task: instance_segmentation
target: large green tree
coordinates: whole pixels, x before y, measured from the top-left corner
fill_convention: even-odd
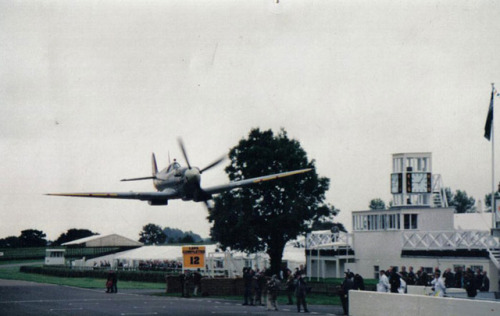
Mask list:
[[[325,194],[329,187],[329,178],[321,177],[316,173],[314,160],[309,161],[305,152],[298,141],[289,138],[283,129],[276,135],[270,130],[251,129],[247,139],[240,140],[239,144],[230,150],[229,156],[231,163],[225,170],[231,180],[238,180],[311,167],[312,171],[299,175],[266,182],[221,194],[214,199],[215,204],[208,217],[213,224],[211,231],[212,240],[219,242],[223,248],[227,247],[246,252],[266,251],[270,257],[272,273],[277,273],[280,269],[283,251],[287,242],[309,231],[312,223],[335,213],[335,208],[324,203]]]
[[[139,233],[140,237],[139,241],[147,245],[155,245],[164,244],[166,240],[167,237],[163,231],[162,227],[151,223],[144,226],[143,225],[143,230]]]

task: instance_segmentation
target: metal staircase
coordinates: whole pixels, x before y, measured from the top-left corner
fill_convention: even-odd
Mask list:
[[[448,207],[448,203],[444,188],[443,188],[441,176],[440,174],[433,174],[432,177],[432,203],[431,207],[440,208],[446,208]]]
[[[490,256],[490,260],[494,263],[498,270],[499,269],[500,271],[500,248],[491,248],[493,249],[488,249]]]

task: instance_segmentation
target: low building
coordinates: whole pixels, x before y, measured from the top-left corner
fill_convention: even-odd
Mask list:
[[[316,232],[308,235],[306,252],[307,258],[308,274],[313,277],[342,277],[344,271],[349,269],[367,278],[378,278],[379,271],[392,267],[414,267],[415,273],[421,266],[428,272],[432,272],[436,267],[443,271],[448,268],[454,270],[455,268],[485,271],[490,279],[490,291],[498,291],[500,264],[500,242],[498,238],[491,235],[491,213],[455,214],[455,209],[448,206],[443,190],[440,176],[432,174],[431,153],[393,154],[393,172],[391,176],[391,191],[394,203],[393,207],[383,210],[353,211],[353,232],[349,234],[326,232]]]
[[[47,265],[65,265],[65,259],[64,252],[65,254],[65,249],[46,249],[46,255],[44,264]]]

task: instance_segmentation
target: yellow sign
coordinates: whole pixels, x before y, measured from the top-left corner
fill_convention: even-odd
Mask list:
[[[183,257],[183,267],[186,268],[205,268],[205,249],[204,245],[199,247],[182,247]]]

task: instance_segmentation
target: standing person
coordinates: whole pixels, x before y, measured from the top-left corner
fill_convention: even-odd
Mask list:
[[[278,281],[277,277],[275,273],[267,283],[267,309],[268,311],[272,310],[273,307],[275,311],[278,311],[277,300],[280,284],[279,279]]]
[[[112,275],[112,271],[109,271],[107,276],[106,287],[106,293],[111,293],[112,291],[113,282],[112,279],[113,278]]]
[[[287,305],[293,305],[293,301],[292,296],[295,292],[295,280],[294,276],[291,271],[292,270],[287,270],[286,289],[287,291],[288,301]],[[297,274],[298,277],[301,274]]]
[[[389,292],[390,287],[389,280],[384,270],[381,270],[380,273],[379,283],[377,285],[377,292]]]
[[[450,268],[447,268],[443,274],[443,278],[445,279],[445,284],[446,288],[453,288],[455,285],[455,277],[453,273]]]
[[[403,294],[407,293],[407,284],[403,277],[401,275],[400,280],[400,287],[398,289],[398,293]]]
[[[417,273],[418,277],[417,285],[429,286],[428,285],[428,275],[425,271],[423,267],[420,267],[420,269]]]
[[[340,295],[340,297],[343,309],[345,315],[349,315],[349,291],[353,289],[354,289],[354,287],[353,274],[349,272],[345,272],[345,278],[341,286]]]
[[[474,275],[471,269],[469,268],[467,268],[467,269],[464,276],[464,286],[466,290],[468,298],[474,298],[477,294],[477,290],[474,283]]]
[[[476,269],[476,272],[474,276],[474,283],[477,291],[480,291],[480,289],[482,285],[482,280],[483,276],[480,269]]]
[[[199,290],[201,293],[201,279],[202,277],[200,273],[200,269],[198,268],[196,272],[194,272],[193,277],[193,281],[194,289],[193,296],[197,296]]]
[[[254,274],[253,271],[250,267],[246,267],[243,269],[244,289],[244,303],[241,305],[249,305],[249,301],[251,306],[252,304],[253,306],[252,287],[253,278]]]
[[[407,279],[407,285],[415,285],[416,283],[416,276],[413,270],[413,266],[410,266],[409,269]]]
[[[191,296],[190,292],[191,290],[192,280],[192,276],[191,271],[187,270],[185,270],[184,285],[184,293],[185,291],[184,297],[190,298],[189,297]]]
[[[455,268],[455,287],[458,288],[462,288],[463,286],[463,274],[462,267],[458,266],[456,267]]]
[[[112,284],[111,293],[117,293],[117,275],[115,271],[111,271],[112,277]]]
[[[406,285],[408,282],[408,271],[407,273],[406,268],[405,266],[401,266],[401,271],[399,273],[401,277],[402,281],[403,279]]]
[[[262,301],[262,291],[265,285],[265,280],[264,273],[258,269],[257,268],[254,278],[254,294],[255,292],[254,301],[255,305],[258,305],[263,306]]]
[[[391,268],[390,278],[389,283],[390,281],[390,292],[395,293],[399,293],[398,290],[401,286],[400,277],[398,273],[396,272],[394,268]]]
[[[435,270],[434,279],[431,283],[433,287],[434,291],[433,295],[435,296],[442,297],[446,294],[446,288],[444,279],[441,276],[439,270]]]
[[[483,271],[482,284],[480,290],[482,292],[488,292],[489,290],[490,285],[490,281],[488,277],[487,276],[487,272],[485,271]]]
[[[185,293],[184,288],[185,272],[184,273],[180,273],[179,275],[179,279],[181,290],[181,296],[184,297]]]
[[[354,279],[354,289],[357,290],[365,290],[364,280],[361,275],[357,274],[355,274]]]
[[[304,279],[300,273],[296,278],[295,283],[295,292],[297,303],[297,309],[300,314],[301,306],[302,304],[305,313],[309,313],[309,312],[307,308],[306,298],[307,292],[307,285]]]

